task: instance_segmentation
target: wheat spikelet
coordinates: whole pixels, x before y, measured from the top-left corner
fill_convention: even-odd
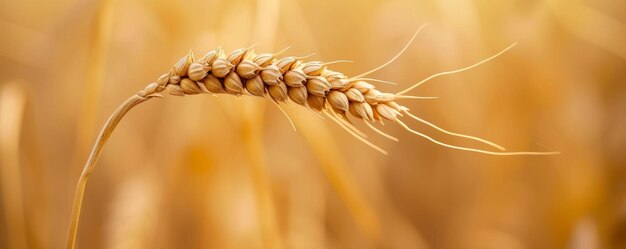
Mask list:
[[[510,49],[513,45],[478,63],[462,69],[435,74],[397,93],[388,93],[377,90],[373,82],[390,82],[363,77],[388,65],[394,60],[408,47],[410,41],[399,54],[381,66],[355,77],[349,77],[339,72],[329,69],[328,65],[344,61],[326,62],[315,61],[305,62],[302,57],[292,56],[277,58],[277,53],[265,53],[257,54],[250,48],[242,48],[227,54],[220,48],[210,51],[197,60],[191,51],[176,63],[170,71],[138,93],[139,97],[157,94],[165,90],[171,95],[180,96],[209,93],[214,94],[246,95],[270,98],[276,103],[295,103],[327,116],[357,138],[383,154],[388,154],[384,150],[367,141],[367,136],[356,128],[348,118],[351,117],[362,120],[373,131],[392,140],[398,140],[375,127],[371,123],[387,121],[396,122],[408,131],[443,146],[456,149],[494,155],[541,155],[552,154],[556,152],[504,152],[504,147],[489,141],[479,138],[447,131],[409,112],[408,108],[400,104],[399,100],[412,99],[428,99],[432,97],[406,96],[407,92],[433,78],[470,69],[490,60]],[[488,151],[451,145],[441,142],[415,132],[401,121],[405,115],[449,135],[470,139],[486,144],[501,151]]]
[[[104,144],[119,121],[132,107],[153,97],[161,97],[164,91],[175,96],[181,96],[201,94],[226,94],[238,96],[245,95],[269,98],[280,108],[279,103],[293,103],[306,107],[315,112],[325,115],[357,139],[383,154],[387,152],[369,141],[366,134],[353,125],[349,117],[361,120],[374,132],[397,142],[396,138],[375,127],[372,123],[395,122],[407,131],[444,147],[460,150],[493,155],[553,155],[559,152],[506,152],[504,147],[480,138],[451,132],[437,126],[410,113],[408,108],[398,102],[402,100],[434,98],[405,95],[411,90],[436,77],[465,71],[491,60],[512,48],[515,44],[486,59],[465,68],[435,74],[397,93],[380,92],[371,82],[396,83],[364,77],[389,65],[407,49],[423,26],[422,26],[399,53],[390,60],[376,68],[354,77],[350,77],[328,68],[330,64],[347,61],[322,62],[318,61],[304,61],[308,56],[297,56],[277,57],[286,50],[275,53],[255,53],[251,47],[239,49],[227,54],[220,47],[210,51],[197,59],[191,51],[175,63],[169,72],[164,74],[124,102],[113,114],[103,128],[89,157],[77,186],[68,242],[68,248],[74,248],[80,209],[87,179],[93,168]],[[490,146],[501,151],[490,151],[452,145],[439,141],[412,129],[402,120],[405,116],[418,121],[449,135],[470,139]]]

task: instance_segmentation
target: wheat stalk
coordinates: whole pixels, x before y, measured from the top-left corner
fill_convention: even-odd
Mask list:
[[[22,166],[20,162],[20,137],[22,126],[25,105],[27,101],[25,91],[19,82],[8,82],[0,87],[0,192],[2,196],[2,205],[6,227],[6,245],[11,248],[27,248],[29,244],[27,240],[27,232],[25,220],[24,197]]]
[[[74,248],[81,206],[87,179],[93,169],[104,144],[119,121],[131,108],[153,97],[161,97],[163,91],[175,96],[181,96],[201,94],[226,94],[238,96],[245,95],[269,98],[280,108],[279,103],[291,102],[308,108],[315,112],[325,115],[356,138],[381,153],[387,154],[387,152],[369,141],[366,134],[355,127],[350,120],[349,115],[364,122],[371,130],[396,142],[397,139],[372,125],[372,123],[395,122],[408,131],[442,146],[455,149],[494,155],[553,155],[559,152],[508,152],[501,146],[481,138],[450,132],[412,114],[407,107],[401,105],[399,101],[410,99],[427,99],[431,97],[408,96],[406,93],[436,77],[468,70],[493,59],[512,48],[515,44],[486,59],[465,68],[435,74],[397,93],[380,92],[371,82],[388,82],[364,77],[389,65],[406,50],[423,27],[422,26],[399,53],[381,66],[354,77],[349,77],[339,72],[328,69],[328,65],[344,61],[325,62],[317,61],[304,62],[306,56],[300,57],[292,56],[277,58],[283,52],[255,54],[251,47],[239,49],[227,54],[220,48],[210,51],[197,60],[191,51],[174,65],[169,72],[160,76],[156,82],[151,83],[142,90],[125,101],[113,114],[106,123],[97,139],[89,158],[80,177],[76,190],[67,248]],[[402,119],[408,117],[447,134],[474,140],[493,147],[499,151],[490,151],[452,145],[434,139],[409,127]]]

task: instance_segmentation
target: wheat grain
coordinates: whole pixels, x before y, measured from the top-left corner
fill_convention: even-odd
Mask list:
[[[408,99],[428,99],[433,97],[406,96],[405,94],[424,83],[436,77],[468,70],[493,59],[511,48],[514,44],[488,58],[466,68],[435,74],[397,93],[380,92],[371,82],[396,83],[364,77],[389,65],[405,51],[421,29],[421,27],[402,50],[389,61],[374,69],[353,78],[327,68],[331,64],[345,61],[322,62],[318,61],[306,62],[302,60],[311,55],[299,57],[293,56],[278,58],[278,55],[284,52],[256,54],[251,47],[239,49],[227,54],[219,47],[208,52],[197,60],[191,51],[175,63],[169,72],[160,76],[156,82],[150,84],[127,100],[108,120],[99,137],[85,166],[77,187],[68,242],[68,248],[74,247],[79,214],[87,178],[91,172],[104,144],[123,115],[134,106],[153,97],[163,97],[159,94],[164,91],[175,96],[195,95],[203,93],[258,96],[272,99],[276,104],[290,102],[306,107],[320,114],[324,114],[354,137],[383,154],[387,152],[369,141],[366,134],[356,128],[349,119],[348,115],[365,122],[370,129],[387,138],[397,141],[395,137],[391,136],[376,128],[371,123],[390,121],[395,122],[408,131],[442,146],[455,149],[493,155],[553,155],[559,152],[495,152],[446,144],[412,129],[401,120],[405,115],[449,135],[471,139],[493,147],[499,150],[505,150],[502,146],[486,140],[471,136],[450,132],[439,127],[410,113],[408,108],[397,102]]]
[[[171,95],[180,96],[204,93],[257,96],[270,98],[277,103],[291,102],[308,108],[316,112],[334,116],[331,120],[336,121],[359,137],[365,138],[362,132],[357,131],[350,123],[347,113],[353,117],[368,122],[398,121],[405,114],[414,119],[449,135],[471,139],[504,151],[504,147],[486,140],[445,130],[408,112],[408,108],[397,102],[406,99],[426,99],[435,97],[406,96],[407,92],[435,77],[471,69],[498,56],[512,47],[510,46],[498,53],[478,63],[462,69],[435,74],[397,93],[380,92],[371,82],[390,82],[363,77],[389,64],[398,57],[397,55],[388,62],[377,68],[352,78],[327,68],[331,64],[344,61],[337,61],[326,63],[318,61],[304,62],[302,57],[291,56],[277,59],[277,53],[267,53],[257,54],[250,48],[239,49],[227,54],[220,48],[210,51],[196,61],[191,51],[176,63],[168,74],[160,77],[158,81],[140,92],[144,95],[157,94],[165,88]],[[455,146],[447,147],[489,154],[496,153]],[[516,152],[513,154],[554,154],[554,152]],[[380,129],[373,130],[380,134]],[[407,49],[406,45],[401,52]],[[384,153],[383,149],[376,148]],[[407,131],[412,132],[408,126]]]

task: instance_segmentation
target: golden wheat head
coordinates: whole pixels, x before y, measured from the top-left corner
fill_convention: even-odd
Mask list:
[[[325,115],[356,138],[383,154],[387,152],[370,142],[365,134],[353,125],[350,117],[360,120],[375,132],[387,138],[397,141],[394,137],[375,127],[374,124],[388,121],[396,123],[406,130],[441,146],[461,150],[494,155],[551,155],[559,152],[506,152],[503,147],[492,142],[479,138],[447,131],[413,114],[400,102],[404,100],[434,98],[405,95],[410,91],[434,78],[471,69],[500,55],[515,45],[510,46],[496,54],[479,62],[464,68],[435,74],[397,93],[390,93],[377,90],[374,83],[391,83],[386,81],[368,78],[366,76],[387,66],[405,51],[419,32],[421,27],[399,53],[381,66],[354,77],[329,69],[329,65],[343,61],[324,62],[318,61],[304,61],[307,56],[293,56],[279,57],[285,50],[274,53],[255,53],[252,48],[242,48],[227,54],[219,47],[196,59],[191,51],[174,64],[170,71],[164,74],[124,102],[111,116],[101,131],[77,185],[68,240],[68,248],[74,248],[81,205],[88,176],[91,174],[104,144],[121,118],[134,106],[154,97],[163,97],[160,93],[165,92],[175,96],[203,94],[226,94],[239,96],[245,95],[269,98],[280,108],[279,103],[293,103],[306,107],[315,112]],[[447,144],[412,129],[402,120],[408,117],[449,135],[471,139],[493,147],[500,151],[491,151],[458,146]]]
[[[399,102],[408,99],[429,99],[434,97],[406,96],[407,92],[435,77],[458,72],[472,68],[496,57],[512,47],[512,45],[497,54],[471,66],[462,69],[436,74],[398,93],[381,92],[371,83],[378,82],[391,83],[384,81],[364,77],[387,65],[397,58],[408,47],[410,41],[405,48],[392,59],[378,68],[354,77],[349,77],[340,72],[329,69],[328,65],[344,61],[323,62],[319,61],[304,61],[304,57],[290,56],[278,58],[283,51],[275,53],[256,53],[250,48],[237,49],[227,55],[220,47],[210,51],[200,58],[195,58],[191,51],[177,62],[168,73],[161,75],[156,82],[150,84],[137,94],[142,97],[153,96],[163,91],[175,96],[202,94],[223,94],[265,97],[276,103],[295,103],[327,116],[355,137],[383,154],[388,153],[367,140],[366,135],[355,127],[349,119],[350,116],[363,121],[373,131],[393,140],[398,140],[371,125],[372,123],[388,121],[395,122],[408,131],[445,147],[481,153],[499,155],[539,155],[550,154],[554,152],[505,152],[503,147],[480,138],[450,132],[416,116]],[[402,117],[408,117],[433,127],[447,134],[475,140],[491,146],[502,151],[489,151],[450,145],[436,140],[412,129],[402,121]],[[411,41],[415,38],[416,32]]]

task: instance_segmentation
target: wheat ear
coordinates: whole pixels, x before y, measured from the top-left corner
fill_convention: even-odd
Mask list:
[[[493,155],[553,155],[559,152],[503,152],[503,147],[487,140],[451,132],[441,128],[408,112],[408,108],[396,102],[408,99],[428,99],[433,97],[406,96],[407,92],[433,78],[467,70],[493,59],[511,48],[513,45],[478,63],[462,69],[435,74],[396,94],[378,91],[371,82],[388,82],[364,77],[387,66],[406,50],[419,32],[420,28],[413,36],[408,44],[395,56],[381,66],[352,78],[326,67],[330,64],[346,61],[338,61],[327,63],[319,61],[306,62],[302,60],[309,56],[299,57],[293,56],[277,58],[278,53],[267,53],[255,54],[251,47],[239,49],[227,54],[220,48],[210,51],[197,60],[191,51],[174,65],[170,71],[124,102],[113,114],[106,123],[97,139],[90,156],[81,175],[77,186],[67,247],[74,249],[80,211],[87,179],[93,169],[104,144],[119,121],[134,106],[154,97],[161,97],[160,92],[165,91],[174,96],[180,96],[200,94],[214,94],[247,95],[270,98],[277,104],[290,102],[307,107],[320,114],[324,114],[354,137],[383,154],[388,153],[368,140],[366,134],[355,127],[349,119],[349,115],[365,122],[370,129],[387,138],[397,142],[396,138],[378,129],[370,123],[389,121],[395,122],[408,131],[442,146],[455,149]],[[412,129],[401,120],[405,114],[411,118],[428,125],[444,133],[473,140],[493,147],[501,151],[495,152],[451,145],[439,141]]]

